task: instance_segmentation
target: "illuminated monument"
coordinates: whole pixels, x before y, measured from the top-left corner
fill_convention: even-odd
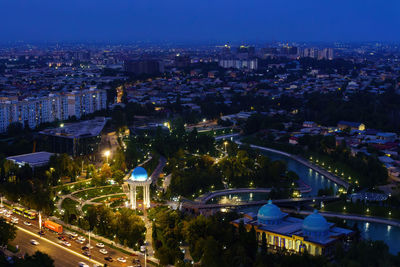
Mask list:
[[[142,167],[136,167],[132,172],[131,176],[130,177],[127,181],[129,185],[130,191],[130,204],[132,209],[136,209],[136,196],[137,198],[136,187],[142,186],[143,188],[143,204],[145,208],[149,208],[150,206],[150,185],[152,181],[151,180],[148,176],[146,170]]]

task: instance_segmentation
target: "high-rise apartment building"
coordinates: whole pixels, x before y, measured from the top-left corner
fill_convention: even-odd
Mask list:
[[[12,123],[20,122],[24,126],[28,126],[32,129],[43,123],[59,120],[61,121],[66,120],[70,117],[74,116],[79,119],[83,115],[92,113],[106,108],[106,91],[94,88],[85,90],[76,91],[66,94],[61,93],[57,94],[51,94],[45,97],[31,98],[27,98],[19,101],[17,100],[0,102],[0,132],[2,133],[7,131],[8,126]]]

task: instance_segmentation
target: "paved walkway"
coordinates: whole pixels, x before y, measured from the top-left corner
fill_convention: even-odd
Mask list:
[[[333,174],[318,166],[311,163],[307,160],[301,157],[294,155],[281,151],[270,148],[255,145],[249,144],[251,148],[272,152],[281,155],[285,156],[297,161],[302,164],[311,169],[312,169],[325,177],[338,184],[348,189],[350,185],[348,182]],[[235,140],[236,144],[242,145],[243,143],[237,140]]]
[[[100,186],[96,187],[96,186],[78,190],[70,193],[69,194],[60,196],[60,197],[56,205],[58,210],[61,210],[62,208],[62,203],[64,199],[69,198],[80,203],[81,203],[81,200],[75,196],[73,195],[75,194],[84,191],[94,189],[110,187],[114,186],[116,185],[107,185],[105,186]]]
[[[231,194],[246,193],[270,193],[272,189],[273,188],[231,188],[233,189],[219,190],[215,191],[206,193],[202,195],[195,199],[195,202],[200,202],[198,203],[206,204],[207,201],[215,197],[225,195]],[[304,187],[300,188],[296,188],[302,193],[310,192],[311,188],[312,187]]]

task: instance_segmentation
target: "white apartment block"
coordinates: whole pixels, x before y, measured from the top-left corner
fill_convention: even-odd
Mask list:
[[[35,98],[29,98],[19,101],[10,101],[0,102],[0,133],[6,132],[8,127],[12,123],[19,122],[24,126],[28,125],[32,129],[36,128],[40,124],[57,120],[61,121],[66,120],[70,117],[75,116],[79,119],[83,115],[92,113],[99,110],[106,109],[106,91],[92,88],[86,90],[76,91],[66,94],[51,94],[45,97]]]
[[[258,67],[258,61],[255,57],[254,59],[220,59],[219,62],[219,66],[223,68],[232,68],[241,69],[256,70]]]

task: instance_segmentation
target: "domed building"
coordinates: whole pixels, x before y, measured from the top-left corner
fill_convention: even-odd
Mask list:
[[[143,181],[147,180],[148,177],[147,172],[144,168],[139,166],[140,167],[137,167],[133,170],[129,179],[133,181]]]
[[[143,204],[145,208],[149,208],[150,206],[150,185],[152,181],[149,177],[148,178],[147,172],[144,168],[139,166],[134,169],[131,174],[127,182],[129,186],[130,192],[130,205],[132,209],[136,209],[136,196],[137,198],[136,187],[142,186],[143,188]]]
[[[313,237],[324,237],[328,235],[329,233],[330,226],[329,224],[323,216],[319,214],[317,210],[314,210],[314,212],[306,217],[303,221],[303,225],[302,226],[303,232],[306,236]]]
[[[270,225],[275,224],[279,224],[282,220],[287,214],[282,212],[276,205],[272,204],[272,200],[269,200],[267,204],[262,206],[258,211],[257,218],[259,223],[262,224],[266,224]]]
[[[330,223],[320,214],[316,210],[304,219],[293,217],[281,211],[279,207],[275,205],[270,200],[259,209],[257,213],[246,213],[243,218],[237,219],[231,223],[238,227],[242,221],[248,231],[254,227],[259,242],[265,237],[268,249],[284,249],[296,253],[301,253],[306,251],[312,255],[325,255],[329,256],[334,250],[334,245],[338,242],[346,242],[354,233],[353,231],[335,226],[333,223]]]

